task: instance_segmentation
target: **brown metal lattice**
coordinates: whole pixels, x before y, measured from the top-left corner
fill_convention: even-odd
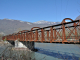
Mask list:
[[[51,43],[56,42],[67,43],[65,42],[69,43],[72,42],[76,43],[80,43],[80,20],[74,20],[73,22],[73,20],[69,18],[65,18],[65,20],[64,18],[61,24],[59,24],[50,26],[41,28],[39,27],[33,27],[30,31],[28,30],[24,30],[14,34],[7,35],[2,37],[2,39],[3,41],[6,37],[6,40],[14,40],[14,41],[18,39],[21,41],[28,41],[41,42],[47,42]],[[66,20],[70,20],[72,22],[66,22]],[[38,29],[35,29],[36,28]]]

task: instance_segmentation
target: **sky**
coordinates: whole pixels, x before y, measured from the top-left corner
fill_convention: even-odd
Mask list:
[[[36,22],[42,20],[53,22],[60,22],[65,18],[70,18],[74,20],[75,19],[80,15],[80,0],[0,0],[0,19],[4,19],[5,18],[19,20],[29,22]]]

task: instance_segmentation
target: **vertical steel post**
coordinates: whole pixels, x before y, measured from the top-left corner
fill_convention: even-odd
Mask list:
[[[78,24],[74,23],[75,33],[75,37],[76,41],[77,39],[78,34],[77,36],[77,31],[76,27],[77,25]]]
[[[11,41],[12,39],[12,34],[11,36]]]
[[[80,19],[79,21],[79,30],[80,28]]]
[[[31,41],[31,31],[29,34],[29,41]]]
[[[12,41],[13,39],[13,34],[12,36]]]
[[[56,29],[54,29],[54,40],[56,40]]]
[[[15,39],[15,33],[14,35],[14,41]]]
[[[41,32],[41,37],[42,35],[41,40],[42,43],[44,40],[44,31],[42,27]]]
[[[19,33],[19,38],[21,42],[21,33]]]
[[[15,34],[16,38],[17,41],[17,34]]]
[[[25,41],[25,32],[23,35],[23,41]]]
[[[14,35],[14,41],[15,39],[15,33]]]
[[[17,40],[17,35],[15,35],[16,37]],[[10,38],[11,38],[11,37],[10,36]]]
[[[22,40],[22,30],[21,32],[21,42]]]
[[[50,30],[51,30],[50,37],[50,43],[52,43],[53,39],[53,27],[51,27]]]
[[[47,41],[49,41],[49,31],[47,31]]]
[[[16,39],[16,33],[15,35],[15,41]]]
[[[9,34],[9,39],[7,40],[10,40],[10,36]]]
[[[11,41],[12,39],[12,34],[11,36]]]
[[[16,39],[18,39],[18,34],[16,34]]]
[[[66,42],[65,33],[65,27],[63,23],[62,27],[63,26],[62,38],[62,42],[64,45],[65,40]]]
[[[12,35],[12,41],[13,39],[13,33]]]
[[[24,33],[22,31],[22,41],[24,41]]]
[[[14,35],[14,39],[16,40],[15,33]]]
[[[31,40],[29,41],[32,41],[32,32],[31,30],[30,35]]]
[[[34,39],[34,31],[33,33],[33,41]]]
[[[8,41],[9,38],[9,35],[5,37]]]
[[[16,39],[16,34],[15,36],[15,41]]]
[[[22,41],[24,41],[24,33],[22,31]]]
[[[80,19],[79,21],[79,30],[80,28]],[[80,40],[80,35],[79,38]],[[80,31],[79,32],[80,34]]]
[[[28,32],[28,41],[30,41],[30,32]]]
[[[33,32],[31,33],[32,35],[32,42],[33,40]]]
[[[28,41],[28,32],[26,32],[26,41]]]
[[[13,35],[13,41],[14,39],[14,33]]]
[[[7,40],[11,39],[10,38],[9,34]]]
[[[18,38],[20,42],[20,34],[18,32]]]
[[[36,30],[36,41],[38,41],[38,30]]]
[[[30,32],[28,32],[28,41],[30,41]]]

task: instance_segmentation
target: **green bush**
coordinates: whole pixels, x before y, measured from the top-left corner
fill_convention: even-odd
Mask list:
[[[5,42],[6,40],[6,36],[4,40]]]

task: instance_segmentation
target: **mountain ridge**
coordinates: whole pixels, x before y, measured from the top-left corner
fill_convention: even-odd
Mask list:
[[[35,24],[30,22],[26,22],[19,20],[7,19],[0,19],[0,33],[4,33],[5,35],[9,34],[16,33],[23,30],[29,30],[33,27],[43,27],[48,26],[53,24]]]
[[[39,24],[52,24],[54,25],[60,23],[62,22],[53,22],[42,20],[35,22],[32,23]]]

